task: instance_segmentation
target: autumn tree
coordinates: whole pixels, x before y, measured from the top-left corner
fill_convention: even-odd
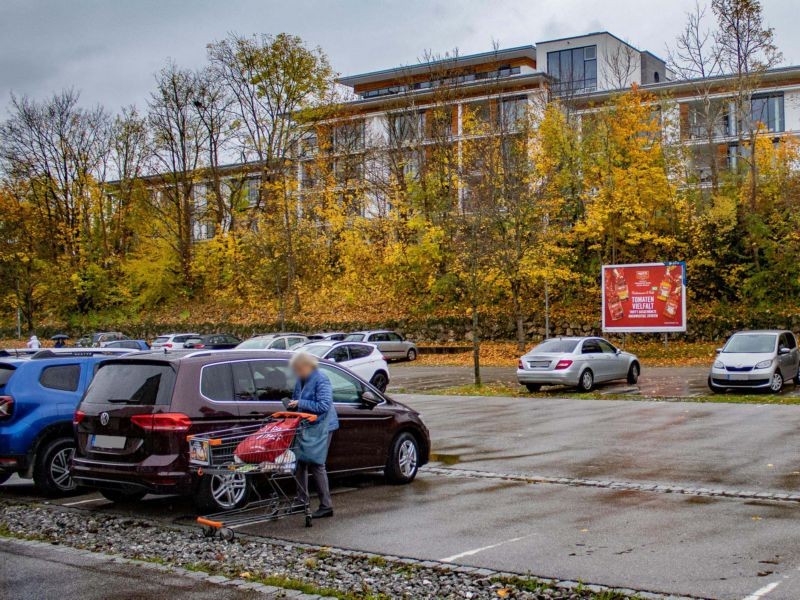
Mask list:
[[[320,48],[309,47],[298,37],[282,33],[275,36],[269,35],[247,37],[234,35],[208,46],[211,67],[226,86],[233,99],[231,110],[238,123],[236,141],[241,157],[258,164],[260,179],[259,193],[252,214],[263,235],[258,241],[266,262],[281,261],[283,267],[271,269],[270,277],[280,304],[280,321],[285,320],[288,300],[293,297],[295,308],[300,308],[296,288],[298,243],[296,237],[298,224],[294,173],[292,160],[305,130],[302,119],[321,104],[332,84],[333,73],[326,56]]]
[[[7,182],[6,192],[16,195],[17,203],[29,210],[38,227],[47,234],[40,239],[40,256],[50,261],[56,268],[47,275],[53,279],[50,289],[58,303],[85,311],[96,308],[108,291],[110,259],[102,241],[107,238],[109,224],[102,218],[103,202],[101,183],[105,176],[105,161],[110,148],[110,117],[102,107],[87,109],[79,105],[79,94],[73,90],[66,90],[41,103],[26,97],[12,97],[8,118],[0,126],[0,166]]]
[[[756,239],[758,235],[748,217],[755,212],[758,199],[758,169],[759,163],[757,137],[772,126],[768,123],[768,99],[755,99],[754,94],[758,88],[765,72],[779,64],[783,58],[774,41],[774,29],[764,24],[762,4],[757,0],[712,0],[712,9],[717,20],[715,39],[725,71],[733,77],[734,82],[733,97],[736,109],[737,135],[738,139],[736,161],[740,174],[746,167],[747,175],[744,180],[750,185],[745,209],[741,214],[740,222],[748,231],[753,262],[756,270],[762,267]]]
[[[699,171],[698,184],[703,182],[702,170],[707,169],[712,193],[718,193],[720,181],[720,163],[717,138],[725,133],[725,117],[730,115],[728,100],[719,98],[715,88],[720,84],[714,79],[724,72],[722,49],[713,30],[707,22],[706,9],[697,4],[694,10],[686,15],[686,24],[676,40],[675,45],[669,52],[669,63],[679,79],[687,81],[692,88],[695,101],[681,106],[685,113],[681,115],[681,134],[687,139],[700,139],[703,143],[693,147],[694,154],[691,158],[694,170]]]
[[[195,102],[198,98],[197,81],[194,73],[169,62],[156,76],[156,89],[152,93],[148,105],[148,121],[152,134],[152,153],[156,167],[160,174],[161,184],[152,189],[152,206],[163,226],[162,240],[175,252],[178,259],[180,281],[190,289],[192,285],[193,233],[195,214],[195,190],[197,170],[201,163],[203,143],[205,132],[202,122],[195,108]]]
[[[663,116],[654,97],[635,89],[616,98],[607,106],[584,118],[584,140],[586,189],[593,190],[587,199],[585,214],[576,227],[576,233],[588,242],[599,263],[610,263],[664,260],[664,256],[675,256],[680,249],[681,222],[685,209],[670,177],[671,161],[669,150],[662,143]]]

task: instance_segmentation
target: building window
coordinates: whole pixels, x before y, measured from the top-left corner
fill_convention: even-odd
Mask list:
[[[248,206],[251,208],[257,205],[259,200],[259,195],[260,179],[248,179],[246,187]]]
[[[196,184],[193,190],[193,194],[195,206],[195,210],[200,214],[204,214],[207,209],[207,187],[203,184]]]
[[[390,145],[395,146],[419,139],[422,126],[422,114],[418,112],[406,112],[388,115],[387,124]]]
[[[343,123],[337,126],[333,130],[333,148],[335,153],[346,153],[360,150],[364,148],[365,132],[365,122],[362,120],[355,120]]]
[[[317,153],[318,147],[318,140],[316,135],[312,134],[305,137],[300,141],[300,157],[308,157],[313,156]]]
[[[501,124],[504,130],[514,130],[525,119],[528,103],[528,99],[524,96],[508,98],[502,99],[500,116],[502,120]]]
[[[596,46],[582,47],[551,52],[547,53],[547,64],[548,74],[558,80],[555,90],[561,93],[569,91],[574,92],[588,92],[597,90],[597,59]]]
[[[760,122],[770,132],[784,132],[784,98],[782,92],[781,94],[759,95],[753,95],[751,103],[751,121],[754,126]]]

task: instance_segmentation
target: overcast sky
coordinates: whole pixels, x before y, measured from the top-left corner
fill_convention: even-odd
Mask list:
[[[11,92],[42,98],[65,87],[80,89],[84,104],[103,103],[113,111],[126,104],[143,105],[153,84],[153,74],[170,58],[187,67],[203,66],[207,44],[233,31],[244,34],[289,32],[325,49],[335,70],[344,75],[416,63],[428,48],[438,54],[457,48],[463,54],[490,50],[494,39],[506,48],[603,29],[662,57],[685,21],[685,12],[694,6],[694,0],[522,0],[79,0],[0,0],[0,107],[6,107]],[[764,0],[766,21],[775,28],[777,41],[784,54],[786,64],[800,64],[800,38],[797,34],[798,0]]]

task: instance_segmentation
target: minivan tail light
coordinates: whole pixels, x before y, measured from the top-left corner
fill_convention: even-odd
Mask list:
[[[157,414],[148,414],[132,415],[131,422],[136,425],[147,431],[174,431],[174,432],[187,431],[193,423],[187,415],[180,413],[161,413]]]
[[[14,401],[13,397],[9,396],[0,396],[0,420],[10,418],[13,412]]]
[[[572,360],[562,359],[563,360],[559,360],[555,367],[555,370],[561,370],[566,369],[572,365],[573,361]]]
[[[73,425],[76,426],[80,424],[84,419],[86,415],[83,411],[77,410],[74,412],[73,421]]]

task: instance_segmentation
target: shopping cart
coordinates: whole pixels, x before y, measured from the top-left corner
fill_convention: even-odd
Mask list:
[[[300,483],[295,476],[297,462],[294,449],[301,432],[318,418],[313,414],[290,412],[277,412],[259,423],[188,436],[191,468],[200,476],[207,475],[244,478],[250,497],[256,499],[241,507],[199,517],[196,522],[203,526],[203,532],[208,537],[218,536],[228,541],[234,538],[234,528],[256,523],[274,520],[293,514],[305,514],[305,527],[311,527],[312,521],[309,501],[301,502],[286,492],[286,484],[294,480],[295,487],[299,487]]]

